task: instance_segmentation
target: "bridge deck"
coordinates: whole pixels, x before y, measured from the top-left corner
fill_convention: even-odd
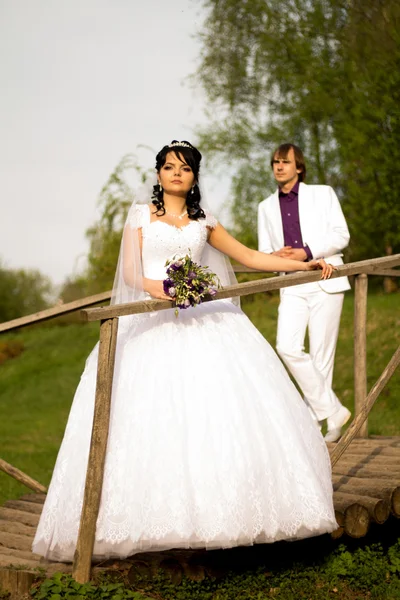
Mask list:
[[[339,528],[332,534],[332,538],[338,538],[345,534],[355,538],[367,535],[371,521],[382,525],[388,518],[390,514],[400,517],[400,436],[391,438],[379,437],[354,440],[333,469],[334,502]],[[0,509],[0,588],[4,583],[4,576],[10,577],[10,569],[18,568],[19,578],[26,572],[40,566],[49,576],[57,571],[71,572],[71,565],[46,561],[31,551],[31,546],[42,509],[45,495],[32,493],[22,496],[19,500],[8,500]],[[329,450],[333,449],[334,444],[329,444]]]

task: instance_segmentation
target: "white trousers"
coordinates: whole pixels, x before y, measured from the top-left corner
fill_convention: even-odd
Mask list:
[[[279,310],[277,337],[277,351],[298,384],[303,393],[305,402],[318,421],[325,419],[333,414],[342,406],[332,389],[332,381],[335,353],[344,293],[329,294],[321,289],[317,282],[282,289]],[[304,344],[307,326],[309,338],[309,353],[304,352]]]

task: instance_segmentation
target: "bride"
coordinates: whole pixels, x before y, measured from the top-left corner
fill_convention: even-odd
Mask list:
[[[176,548],[222,548],[313,536],[333,531],[337,526],[333,510],[330,462],[324,440],[297,391],[270,345],[232,300],[218,300],[180,311],[177,318],[174,309],[120,319],[110,425],[103,487],[94,548],[94,558],[124,557],[138,552]],[[170,300],[163,290],[167,260],[190,253],[195,262],[209,265],[225,284],[230,283],[225,254],[246,266],[265,271],[292,271],[321,269],[322,278],[330,277],[333,268],[322,260],[301,263],[251,250],[232,238],[213,216],[202,208],[199,184],[200,152],[188,142],[174,141],[159,152],[156,158],[157,178],[152,203],[132,206],[124,231],[113,302],[124,302],[151,297]],[[89,357],[76,393],[33,546],[33,551],[53,560],[72,560],[78,536],[93,415],[97,364],[97,346]]]

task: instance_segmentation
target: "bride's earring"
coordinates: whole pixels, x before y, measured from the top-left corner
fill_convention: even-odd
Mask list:
[[[163,190],[161,183],[159,181],[159,192],[162,192]]]
[[[194,184],[191,189],[191,194],[193,195],[194,194],[194,190],[195,186]]]

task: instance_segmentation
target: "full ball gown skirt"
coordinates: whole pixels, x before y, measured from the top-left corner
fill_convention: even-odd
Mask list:
[[[307,408],[272,348],[241,310],[229,301],[219,300],[181,311],[177,319],[173,309],[152,314],[137,325],[121,333],[118,345],[105,473],[93,558],[125,557],[138,552],[176,548],[222,548],[313,536],[333,531],[337,527],[332,500],[331,468],[326,445]],[[93,416],[97,362],[97,346],[89,357],[76,393],[33,546],[33,551],[54,560],[68,561],[73,559],[78,534]]]

